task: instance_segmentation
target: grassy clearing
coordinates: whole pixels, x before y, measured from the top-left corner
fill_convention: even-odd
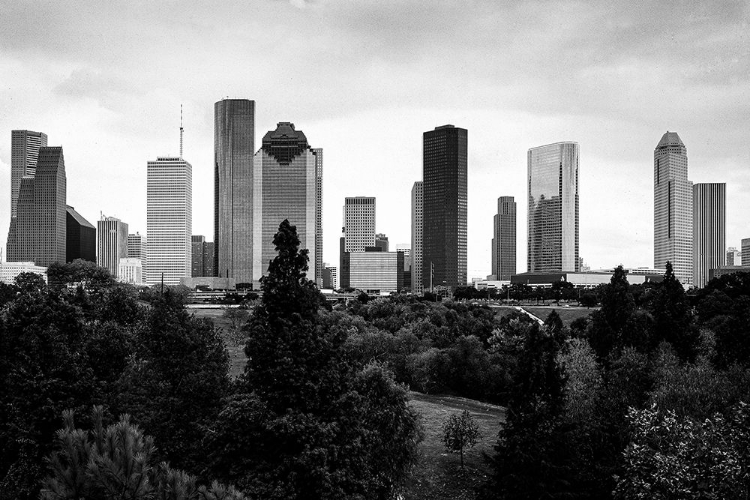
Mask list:
[[[189,311],[194,312],[196,317],[201,318],[207,318],[212,320],[221,333],[230,356],[230,377],[235,378],[242,374],[244,371],[247,360],[244,351],[244,341],[240,341],[231,335],[229,321],[223,317],[224,309],[202,309],[196,308]]]
[[[573,307],[569,308],[548,306],[543,307],[539,306],[523,306],[528,312],[538,317],[544,321],[553,309],[556,311],[566,326],[570,326],[573,321],[581,317],[586,317],[594,311],[594,309],[581,308]]]
[[[425,431],[425,439],[420,445],[420,461],[413,471],[407,483],[403,498],[431,500],[447,498],[454,499],[472,499],[476,497],[475,490],[484,483],[491,471],[484,458],[484,454],[492,454],[501,422],[505,420],[505,410],[501,407],[459,397],[426,395],[420,393],[410,392],[410,405],[420,413]],[[479,427],[480,435],[477,445],[472,449],[464,453],[465,468],[461,471],[459,455],[447,453],[442,442],[442,426],[452,413],[461,413],[464,409],[468,410]]]

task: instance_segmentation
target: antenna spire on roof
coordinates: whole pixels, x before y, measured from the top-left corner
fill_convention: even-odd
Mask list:
[[[183,158],[183,135],[184,131],[183,124],[183,114],[182,105],[181,103],[180,118],[180,143],[179,156],[182,161]]]

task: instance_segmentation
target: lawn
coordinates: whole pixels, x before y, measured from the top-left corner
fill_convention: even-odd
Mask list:
[[[188,312],[193,312],[197,318],[208,318],[213,320],[214,324],[220,331],[230,356],[230,377],[235,378],[244,372],[247,359],[244,352],[244,341],[234,338],[230,333],[229,321],[223,317],[224,309],[191,308]]]
[[[475,490],[485,482],[491,471],[484,458],[485,453],[491,455],[496,442],[501,420],[504,421],[505,410],[501,407],[459,397],[427,395],[410,391],[410,404],[421,416],[425,431],[425,439],[420,445],[420,460],[407,482],[403,496],[404,500],[413,499],[435,500],[440,499],[475,499]],[[458,455],[447,453],[442,442],[442,426],[452,413],[458,414],[467,409],[479,427],[480,435],[477,445],[464,454],[465,466],[464,470],[460,470],[460,459]]]
[[[561,318],[564,324],[569,327],[573,321],[581,317],[586,317],[596,309],[592,308],[571,307],[547,306],[533,306],[521,305],[522,308],[543,321],[546,320],[551,311],[555,310]],[[507,316],[517,311],[515,306],[493,306],[497,316],[502,317]]]

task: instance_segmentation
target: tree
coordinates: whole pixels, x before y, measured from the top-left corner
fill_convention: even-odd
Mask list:
[[[443,424],[443,435],[442,440],[448,452],[460,454],[461,468],[464,469],[464,450],[473,448],[476,444],[479,434],[479,430],[477,425],[468,410],[464,410],[460,415],[454,414],[449,417]]]
[[[88,498],[125,498],[133,500],[161,499],[182,500],[218,499],[231,500],[244,500],[244,496],[232,487],[226,487],[215,482],[209,488],[196,486],[196,479],[180,470],[173,469],[165,463],[154,464],[155,450],[153,438],[144,434],[138,426],[131,424],[129,415],[123,415],[118,423],[105,428],[103,424],[103,412],[101,407],[94,407],[92,414],[93,430],[87,431],[75,428],[73,411],[63,412],[64,428],[58,431],[56,439],[57,449],[47,458],[52,474],[44,480],[40,499],[53,500]]]
[[[667,262],[665,275],[663,280],[657,288],[650,305],[651,312],[654,318],[654,338],[651,345],[655,346],[662,341],[667,341],[673,346],[679,357],[683,360],[694,360],[699,340],[699,333],[692,321],[692,314],[682,285],[674,275],[671,262]]]
[[[54,262],[48,267],[47,274],[50,285],[55,287],[76,286],[80,286],[87,291],[95,291],[115,285],[116,281],[107,268],[102,267],[93,262],[77,259],[71,262],[67,263]]]
[[[600,310],[591,313],[592,321],[590,331],[589,342],[601,359],[605,359],[612,349],[622,346],[623,331],[635,307],[633,298],[629,291],[629,285],[624,268],[620,265],[615,270],[609,284],[603,286]]]

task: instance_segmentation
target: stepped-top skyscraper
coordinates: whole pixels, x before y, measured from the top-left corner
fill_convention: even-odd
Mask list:
[[[218,276],[233,278],[239,283],[251,283],[253,279],[253,166],[255,149],[254,130],[255,101],[244,99],[226,99],[215,103],[214,156],[215,196],[214,214],[215,272]]]
[[[450,125],[445,125],[423,133],[423,238],[422,283],[425,288],[432,286],[446,286],[454,289],[467,284],[467,156],[468,130]]]
[[[539,272],[580,271],[579,250],[579,145],[575,142],[560,142],[529,149],[527,157],[528,175],[528,205],[527,268],[528,272]]]
[[[698,183],[693,185],[693,259],[693,285],[697,287],[704,287],[709,280],[711,269],[717,269],[725,265],[726,257],[726,183]]]
[[[24,261],[33,262],[38,266],[48,266],[55,262],[66,263],[66,220],[67,214],[65,165],[62,147],[39,147],[34,175],[24,175],[19,185],[16,212],[17,216],[13,218],[9,233],[7,257],[7,261]]]
[[[301,249],[308,249],[309,265],[307,277],[322,287],[322,216],[321,212],[322,150],[311,148],[304,133],[289,122],[279,122],[276,129],[265,134],[262,141],[262,146],[255,156],[254,165],[252,198],[253,204],[253,271],[252,276],[254,284],[267,272],[268,265],[277,255],[273,241],[281,222],[286,219],[296,227]]]
[[[675,275],[683,285],[692,284],[693,274],[693,184],[688,179],[688,161],[686,148],[677,133],[668,131],[662,137],[654,151],[654,268],[663,268],[667,261],[671,262]]]
[[[513,196],[503,196],[498,199],[498,212],[493,219],[492,260],[492,274],[498,280],[503,280],[510,281],[511,275],[516,274],[516,203]]]

